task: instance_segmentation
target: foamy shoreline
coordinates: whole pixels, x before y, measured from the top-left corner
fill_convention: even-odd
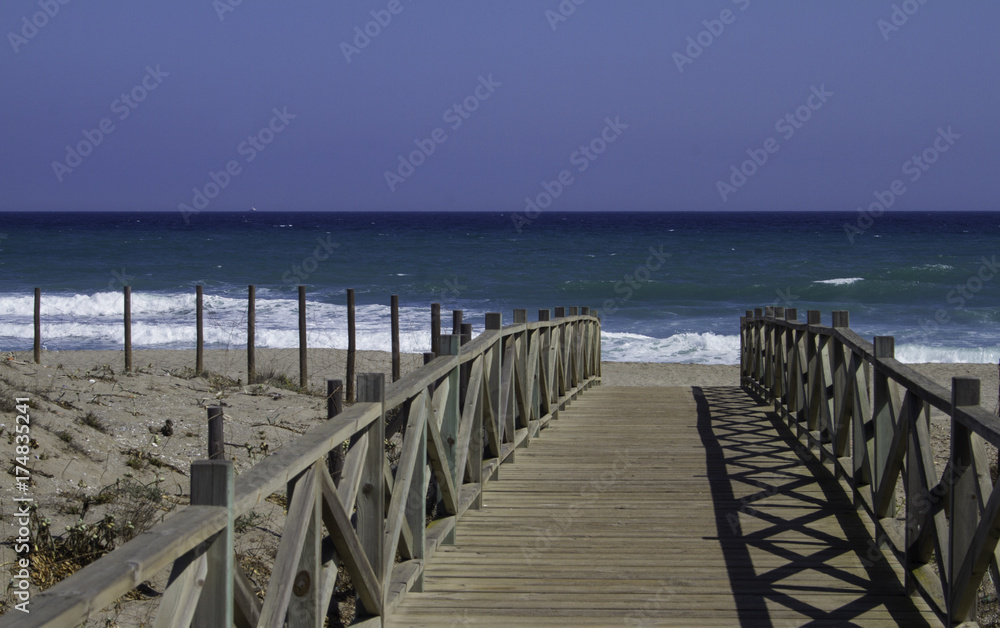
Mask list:
[[[739,365],[641,362],[602,362],[602,385],[616,386],[739,386]],[[906,365],[950,390],[952,377],[975,377],[981,380],[983,405],[991,407],[997,404],[998,366],[991,364],[967,363],[921,363]],[[42,366],[61,366],[67,370],[86,370],[107,364],[115,372],[124,372],[124,352],[120,350],[71,350],[67,351],[42,351]],[[308,350],[308,370],[309,388],[324,390],[327,379],[345,379],[347,351],[343,349],[316,348]],[[148,349],[133,351],[133,369],[152,369],[163,372],[195,368],[195,352],[190,350]],[[283,374],[296,383],[299,379],[299,354],[297,349],[256,349],[256,362],[258,373]],[[246,383],[246,349],[210,349],[205,351],[205,370]],[[391,372],[391,355],[388,351],[357,351],[356,360],[356,373],[385,372],[388,382]],[[401,371],[405,374],[421,366],[424,360],[420,354],[404,353],[401,357]],[[19,361],[32,362],[31,352],[16,352],[12,354]]]

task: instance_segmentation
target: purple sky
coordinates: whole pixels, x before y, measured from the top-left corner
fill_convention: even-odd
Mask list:
[[[270,2],[246,0],[143,1],[7,0],[0,7],[3,140],[0,144],[0,210],[176,210],[183,204],[213,210],[525,210],[527,196],[558,210],[854,210],[885,190],[894,210],[995,209],[1000,185],[1000,87],[995,66],[1000,58],[1000,4],[994,1],[870,0],[361,0]]]

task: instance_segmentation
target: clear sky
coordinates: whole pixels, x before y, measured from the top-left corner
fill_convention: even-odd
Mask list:
[[[1000,188],[1000,84],[998,80],[1000,4],[994,0],[521,0],[309,0],[297,1],[233,0],[5,0],[0,7],[0,75],[3,134],[0,143],[0,210],[174,210],[181,206],[213,210],[526,210],[528,197],[553,210],[853,210],[881,198],[895,210],[996,209]]]

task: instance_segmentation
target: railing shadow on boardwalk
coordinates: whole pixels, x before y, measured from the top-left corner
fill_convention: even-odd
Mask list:
[[[852,625],[861,615],[880,608],[899,625],[915,626],[928,625],[908,598],[900,578],[871,540],[863,521],[829,470],[801,445],[782,422],[764,405],[758,405],[739,387],[692,388],[697,408],[698,431],[705,449],[717,531],[741,626],[786,625],[784,620],[773,619],[772,612],[782,607],[804,616],[808,624]],[[816,601],[825,597],[854,598],[835,607],[819,608]],[[824,526],[822,519],[836,519]]]

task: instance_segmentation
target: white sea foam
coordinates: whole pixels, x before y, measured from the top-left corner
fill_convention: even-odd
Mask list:
[[[896,358],[901,362],[909,364],[920,363],[972,363],[995,364],[1000,360],[1000,347],[987,348],[934,346],[901,344],[896,346],[895,353]]]
[[[812,283],[819,284],[840,286],[845,285],[850,285],[864,280],[863,278],[857,277],[852,277],[848,278],[837,278],[825,280],[819,280]]]
[[[124,341],[123,319],[124,301],[121,293],[103,292],[90,295],[43,295],[41,309],[43,343],[48,349],[109,348],[120,347]],[[194,294],[136,294],[131,297],[132,343],[137,348],[191,348],[196,340]],[[246,299],[207,295],[204,299],[204,322],[206,346],[217,348],[246,345]],[[256,299],[256,345],[263,348],[284,348],[298,346],[297,299]],[[347,328],[346,307],[311,301],[307,303],[307,344],[319,348],[347,348]],[[366,304],[356,307],[357,348],[361,350],[391,350],[390,306]],[[0,338],[22,346],[33,337],[33,296],[0,296]],[[429,314],[427,308],[400,307],[400,343],[402,352],[423,352],[430,347]],[[466,319],[474,323],[483,319],[483,313],[466,311]],[[449,324],[443,332],[450,333]]]
[[[42,293],[42,340],[47,349],[120,348],[123,342],[123,296],[117,292],[101,292],[91,295]],[[660,338],[634,332],[602,332],[603,358],[610,361],[736,364],[739,360],[739,336],[710,333],[679,333]],[[195,342],[195,299],[193,293],[155,294],[138,292],[132,295],[133,345],[137,348],[191,349]],[[264,348],[290,348],[298,345],[297,299],[276,297],[277,291],[259,290],[256,305],[256,346]],[[246,298],[205,295],[205,338],[209,348],[243,347],[246,342]],[[960,346],[963,342],[944,341],[948,346],[900,343],[895,351],[899,360],[906,363],[933,362],[998,363],[1000,348],[989,338],[983,338],[985,348]],[[343,305],[309,301],[307,305],[307,342],[310,347],[347,349],[346,309]],[[0,295],[0,350],[25,349],[30,347],[33,331],[33,297],[19,295]],[[357,349],[387,351],[391,349],[389,305],[363,304],[356,308]],[[428,307],[400,307],[401,351],[419,353],[430,349],[430,316]],[[475,335],[482,331],[484,311],[466,309],[465,320],[473,323]],[[445,316],[443,333],[451,333],[449,317]]]
[[[738,364],[740,341],[738,335],[721,335],[713,333],[685,333],[675,334],[665,338],[658,338],[626,332],[602,332],[602,359],[607,361],[626,362],[672,362],[710,364]]]

